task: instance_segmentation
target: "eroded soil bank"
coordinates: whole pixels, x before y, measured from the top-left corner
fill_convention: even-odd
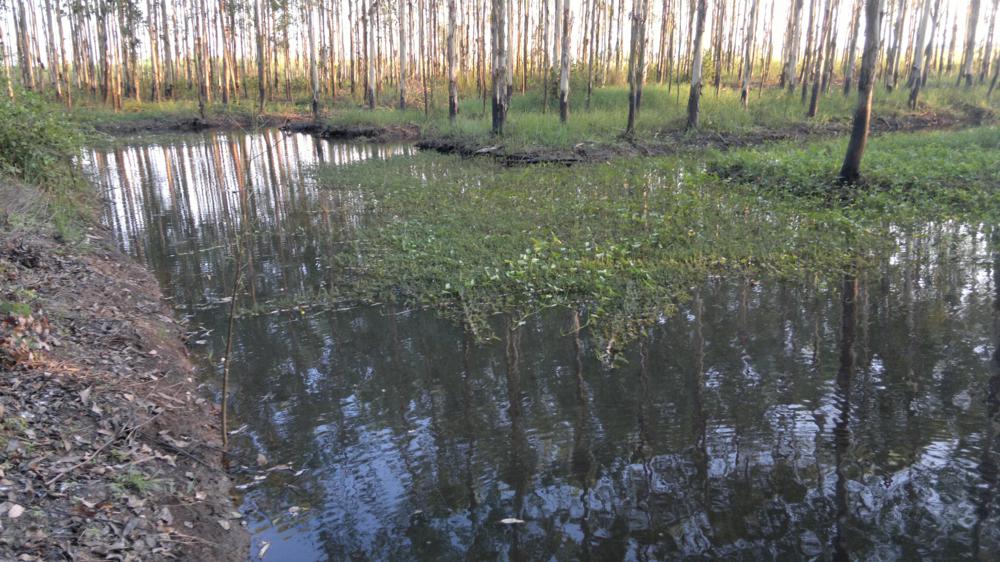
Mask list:
[[[95,227],[86,234],[87,243],[74,247],[35,231],[0,230],[0,286],[4,302],[21,301],[31,306],[30,321],[24,308],[4,311],[6,340],[27,333],[37,348],[30,357],[5,354],[0,371],[0,554],[1,560],[244,560],[250,540],[230,495],[230,482],[222,466],[217,409],[200,391],[182,340],[183,330],[164,303],[153,276],[112,247],[104,231]]]

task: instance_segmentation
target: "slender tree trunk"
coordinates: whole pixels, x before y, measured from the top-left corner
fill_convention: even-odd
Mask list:
[[[507,7],[507,18],[508,24],[506,30],[508,34],[507,43],[507,54],[506,58],[507,66],[505,77],[507,81],[506,91],[508,106],[513,94],[514,62],[517,54],[515,42],[516,42],[516,35],[514,31],[514,21],[513,0],[508,0]]]
[[[703,85],[703,44],[706,18],[707,14],[707,0],[697,0],[697,11],[694,36],[692,43],[692,50],[693,56],[691,70],[691,86],[689,94],[688,107],[687,129],[691,130],[699,128],[700,116],[700,101]]]
[[[62,79],[60,71],[61,64],[58,58],[58,51],[55,46],[56,40],[53,13],[52,0],[45,0],[45,6],[47,25],[47,33],[48,41],[47,46],[50,78],[57,100],[62,100]]]
[[[920,89],[922,84],[923,56],[926,49],[925,39],[931,11],[931,0],[923,0],[923,8],[918,31],[913,47],[912,63],[910,70],[909,82],[910,92],[908,103],[911,109],[916,109]]]
[[[163,83],[161,86],[163,93],[168,99],[173,97],[173,92],[176,75],[174,65],[175,60],[172,49],[171,39],[167,16],[167,4],[166,0],[160,0],[160,12],[163,31],[162,37],[163,39],[164,64],[166,70],[163,74]]]
[[[4,26],[0,25],[0,79],[3,83],[8,99],[12,101],[16,99],[13,87],[11,74],[7,59],[7,53],[6,42],[4,34]]]
[[[947,59],[945,67],[945,72],[951,74],[954,64],[954,54],[956,50],[958,31],[958,15],[957,13],[953,16],[952,23],[951,38],[949,43]],[[961,80],[961,74],[958,79]]]
[[[804,5],[804,0],[794,0],[793,8],[789,17],[788,35],[785,48],[785,62],[783,68],[781,81],[783,86],[787,86],[790,91],[794,91],[796,86],[798,58],[801,40],[801,22],[802,12]]]
[[[399,110],[406,110],[406,87],[407,49],[406,20],[404,10],[404,4],[403,0],[397,0],[399,3],[398,11],[399,37]]]
[[[670,33],[669,26],[671,11],[670,0],[662,0],[660,31],[657,68],[656,81],[661,84],[668,79],[667,72],[669,61],[667,53],[669,49],[668,44]]]
[[[315,23],[315,7],[309,2],[305,7],[307,18],[307,35],[310,76],[311,98],[311,108],[314,121],[318,122],[320,113],[320,84],[318,70],[318,60],[316,44],[316,39],[317,31]]]
[[[590,0],[591,21],[589,29],[589,39],[587,47],[587,55],[588,59],[587,66],[587,89],[585,107],[589,110],[592,96],[594,81],[594,70],[596,54],[596,42],[598,39],[596,32],[598,20],[597,16],[598,8],[597,0]]]
[[[552,56],[553,65],[559,65],[561,60],[562,31],[563,1],[569,2],[571,0],[555,0],[553,33]]]
[[[879,35],[881,24],[881,8],[882,0],[865,0],[865,19],[866,23],[865,40],[859,77],[859,96],[853,119],[852,130],[845,158],[839,176],[841,183],[856,183],[860,177],[860,167],[866,146],[870,125],[875,73],[879,48]]]
[[[266,89],[265,87],[266,77],[264,46],[265,38],[260,15],[260,4],[269,0],[254,0],[254,20],[256,32],[257,62],[258,96],[258,112],[263,113],[265,105]]]
[[[375,34],[377,28],[374,23],[377,11],[377,0],[372,0],[368,9],[365,22],[367,40],[366,63],[367,72],[366,91],[366,100],[369,110],[374,110],[376,106],[377,98],[376,86],[377,82],[376,72],[377,58],[376,41]]]
[[[987,100],[991,99],[993,93],[998,83],[998,79],[1000,79],[1000,56],[999,54],[994,64],[994,72],[993,76],[987,95]]]
[[[530,13],[527,0],[522,0],[521,7],[523,17],[522,34],[522,63],[521,68],[522,72],[521,81],[521,94],[525,93],[527,88],[527,78],[529,71],[529,17]]]
[[[560,114],[560,121],[564,123],[568,120],[569,110],[570,70],[571,21],[570,2],[567,0],[563,4],[563,11],[562,23],[563,27],[562,36],[561,61],[559,92]]]
[[[721,90],[722,72],[724,64],[723,47],[725,38],[725,34],[722,32],[726,5],[725,1],[720,1],[716,3],[715,25],[714,26],[716,31],[715,35],[713,55],[714,77],[713,84],[717,98]]]
[[[829,37],[832,32],[832,17],[833,17],[831,0],[826,0],[822,25],[822,31],[818,42],[817,55],[816,59],[813,65],[813,85],[811,98],[807,116],[811,118],[816,116],[818,108],[819,92],[820,94],[822,76],[824,69],[824,59],[827,49],[827,45]]]
[[[507,41],[506,0],[492,0],[491,19],[492,65],[492,130],[495,135],[502,135],[508,105],[507,86]]]
[[[845,58],[844,85],[843,92],[846,97],[851,89],[856,66],[856,58],[857,42],[859,37],[861,13],[864,0],[855,0],[852,16],[848,46]]]
[[[23,0],[18,0],[18,14],[15,18],[17,21],[17,41],[19,57],[19,64],[22,76],[22,87],[30,91],[36,88],[34,69],[34,64],[32,54],[32,38],[30,30],[32,28],[28,24],[28,17]],[[98,25],[103,25],[99,20]]]
[[[981,4],[980,0],[970,0],[969,17],[966,32],[966,41],[962,69],[958,82],[960,84],[964,77],[967,88],[971,88],[973,84],[973,68],[975,52],[975,42]]]
[[[986,43],[984,48],[979,79],[980,84],[984,83],[989,74],[991,62],[992,62],[993,40],[996,33],[996,24],[998,12],[1000,9],[1000,0],[994,0],[994,3],[989,22],[987,28]]]
[[[456,19],[456,0],[448,0],[448,23],[447,46],[449,99],[448,105],[449,109],[449,121],[453,123],[457,117],[459,109],[458,106],[458,89],[456,73],[456,51],[455,38],[457,22]],[[527,73],[526,61],[522,66],[522,70]]]
[[[197,69],[196,73],[198,82],[198,100],[199,114],[203,122],[206,118],[207,94],[209,87],[207,83],[207,72],[203,72],[206,68],[205,54],[207,50],[204,46],[205,41],[203,15],[205,14],[204,7],[204,1],[202,0],[200,16],[196,17],[195,28],[195,53]]]
[[[801,93],[801,102],[804,104],[806,100],[815,51],[814,39],[816,30],[815,27],[815,16],[818,0],[810,0],[810,6],[805,54],[801,71],[801,80],[802,84]]]
[[[642,56],[645,48],[644,41],[644,32],[646,16],[646,5],[645,0],[632,0],[632,20],[628,67],[629,101],[627,123],[625,131],[625,135],[629,136],[634,134],[636,117],[638,116],[643,79],[642,67],[643,63]]]
[[[744,109],[748,108],[749,95],[753,65],[753,50],[758,14],[758,0],[750,0],[751,4],[750,9],[750,15],[746,38],[741,96],[741,102]]]
[[[888,67],[886,70],[886,88],[891,91],[895,88],[898,76],[898,70],[900,55],[905,27],[905,22],[908,11],[908,4],[907,0],[899,0],[897,11],[898,14],[894,29],[894,35],[893,42],[888,55]]]
[[[156,102],[161,101],[161,71],[160,64],[159,45],[156,22],[157,12],[154,0],[148,0],[147,6],[148,29],[150,52],[151,78],[150,89],[151,101]]]
[[[419,0],[419,12],[418,17],[420,56],[420,64],[421,84],[425,118],[429,113],[429,98],[428,75],[429,71],[428,67],[429,63],[426,54],[425,29],[425,0]]]
[[[543,102],[542,109],[543,114],[547,113],[549,93],[549,78],[551,73],[552,59],[550,56],[551,51],[549,41],[549,24],[550,16],[549,12],[550,0],[541,0],[542,4],[542,54],[543,58],[542,73],[542,98]]]
[[[221,57],[222,61],[221,82],[221,100],[224,105],[229,105],[231,93],[230,88],[231,82],[230,75],[232,70],[231,65],[229,49],[228,33],[225,16],[227,12],[225,0],[219,0],[219,12],[218,16],[219,28],[221,36]]]

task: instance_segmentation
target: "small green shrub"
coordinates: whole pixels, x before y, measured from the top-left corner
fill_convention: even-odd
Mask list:
[[[79,129],[66,115],[61,108],[47,103],[37,96],[22,92],[15,101],[0,99],[0,175],[15,179],[22,183],[39,188],[45,195],[47,216],[40,219],[44,222],[50,222],[61,235],[70,236],[89,208],[79,199],[86,186],[84,178],[77,172],[75,159],[83,142],[83,136]]]

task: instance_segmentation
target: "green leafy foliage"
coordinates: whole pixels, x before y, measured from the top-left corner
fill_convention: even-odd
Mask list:
[[[14,101],[0,98],[0,171],[26,182],[44,186],[65,183],[68,166],[82,144],[82,136],[74,126],[59,109],[30,94],[23,94]]]
[[[46,217],[34,217],[53,224],[60,233],[67,237],[74,234],[81,218],[89,212],[89,206],[80,201],[82,194],[86,192],[87,183],[77,171],[74,161],[83,142],[83,137],[78,128],[59,107],[47,103],[35,95],[22,92],[15,101],[0,98],[0,176],[11,178],[22,184],[38,188],[44,194]]]

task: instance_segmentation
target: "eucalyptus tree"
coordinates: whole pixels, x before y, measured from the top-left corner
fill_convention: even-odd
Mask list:
[[[18,65],[21,71],[22,85],[26,90],[34,90],[36,86],[35,79],[34,58],[32,54],[33,32],[33,26],[29,25],[28,20],[29,16],[25,6],[24,0],[17,0],[17,4],[12,6],[13,12],[13,17],[17,31],[17,39]]]
[[[974,63],[976,37],[981,0],[970,0],[969,13],[966,29],[966,39],[961,72],[958,78],[958,85],[964,79],[967,87],[971,88],[973,84],[973,61]]]
[[[997,58],[994,64],[994,71],[993,75],[987,95],[987,98],[990,99],[996,87],[997,87],[998,79],[1000,79],[1000,54],[998,54]]]
[[[852,14],[849,26],[850,30],[847,47],[844,58],[843,85],[843,92],[845,96],[849,95],[853,82],[857,59],[856,55],[857,43],[859,37],[861,12],[865,0],[854,0],[854,5],[852,10]]]
[[[913,46],[912,62],[908,82],[910,89],[910,93],[908,103],[911,108],[916,108],[920,89],[922,85],[923,59],[926,49],[926,42],[927,29],[929,24],[931,11],[931,0],[922,0],[922,7],[919,25]]]
[[[866,146],[869,133],[876,67],[879,54],[879,33],[881,25],[882,7],[882,0],[865,0],[865,39],[859,77],[859,87],[858,102],[854,113],[851,133],[844,161],[839,174],[839,180],[843,183],[856,183],[860,178],[860,167]]]
[[[707,0],[697,0],[694,34],[692,42],[691,82],[687,110],[687,130],[699,128],[700,112],[700,102],[703,86],[703,45],[705,26],[705,22],[707,15]]]
[[[786,32],[784,47],[784,62],[781,75],[780,80],[782,86],[787,86],[790,91],[794,91],[796,84],[798,58],[801,40],[801,22],[802,12],[804,5],[804,0],[793,0],[792,8],[789,14],[788,26]]]
[[[568,120],[569,110],[570,72],[571,19],[570,4],[568,1],[564,1],[561,23],[563,28],[561,37],[562,43],[561,50],[561,54],[559,90],[559,99],[560,121],[564,123]]]
[[[758,0],[750,0],[750,14],[745,41],[744,62],[742,76],[741,99],[741,103],[744,109],[748,109],[749,95],[753,65],[753,54],[755,34],[757,26],[758,10]]]
[[[303,8],[306,13],[307,34],[306,41],[308,45],[309,66],[311,97],[311,109],[314,121],[318,121],[320,112],[319,89],[318,58],[316,46],[316,39],[315,10],[312,2],[306,2]]]
[[[407,52],[407,42],[408,42],[404,0],[398,0],[398,16],[399,38],[399,83],[398,87],[399,93],[399,101],[398,106],[400,110],[406,110]]]
[[[262,3],[267,4],[269,0],[253,0],[254,20],[256,35],[257,80],[258,82],[258,97],[257,104],[259,113],[264,111],[266,96],[266,71],[265,44],[264,27],[262,23],[260,7]]]
[[[832,0],[825,0],[825,5],[821,27],[821,33],[817,44],[815,60],[813,67],[812,91],[809,108],[807,112],[808,117],[815,117],[817,113],[822,78],[824,71],[824,65],[830,39],[833,29],[833,7]],[[802,90],[805,91],[805,83]]]
[[[7,52],[6,41],[4,33],[4,26],[0,25],[0,82],[2,82],[9,100],[16,100],[15,96],[11,74],[7,59]],[[0,4],[0,9],[4,8],[1,2]]]
[[[550,56],[549,39],[549,26],[550,14],[549,12],[550,0],[541,0],[542,42],[542,112],[547,114],[549,99],[549,79],[551,72],[551,67],[553,58]]]
[[[47,32],[47,52],[49,60],[49,77],[57,100],[62,100],[63,94],[62,76],[61,71],[62,65],[59,58],[60,50],[56,48],[57,38],[55,31],[53,12],[53,0],[45,0],[45,5]],[[57,0],[55,9],[58,13],[58,0]]]
[[[377,12],[378,0],[371,0],[368,7],[363,16],[365,36],[365,64],[367,71],[367,77],[365,89],[366,102],[368,106],[369,110],[375,110],[377,100],[376,85],[376,60],[377,56],[375,34],[376,27],[374,23]]]
[[[492,132],[497,135],[502,135],[508,106],[507,85],[507,42],[506,0],[491,0],[492,4],[491,10],[492,94]]]
[[[996,33],[997,17],[1000,10],[1000,0],[994,0],[993,6],[987,28],[986,39],[986,43],[984,47],[979,80],[981,84],[985,82],[989,74],[992,60],[993,44],[994,37]]]
[[[903,37],[905,33],[905,25],[909,4],[908,0],[898,0],[896,11],[897,18],[895,23],[893,35],[893,40],[887,56],[885,75],[887,89],[891,91],[895,88],[898,77],[898,66],[902,45]]]
[[[629,86],[628,115],[625,135],[633,135],[635,128],[635,123],[640,107],[644,75],[645,61],[644,57],[646,40],[645,35],[648,6],[648,0],[632,0],[632,24],[628,65],[628,80]]]
[[[456,70],[456,47],[455,43],[456,25],[456,0],[448,0],[448,22],[447,45],[448,87],[448,105],[449,121],[454,122],[458,114],[458,90]]]

